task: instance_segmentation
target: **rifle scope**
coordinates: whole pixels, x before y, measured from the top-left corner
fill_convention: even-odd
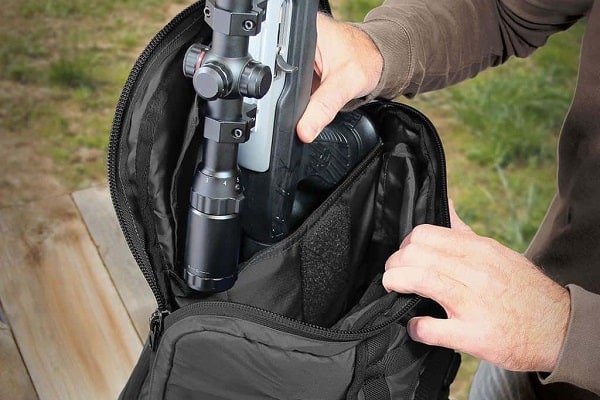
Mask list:
[[[241,239],[240,212],[244,199],[237,162],[239,144],[248,140],[249,133],[254,121],[252,107],[244,104],[243,97],[260,98],[269,90],[272,77],[270,68],[252,59],[248,52],[249,37],[259,33],[265,10],[260,4],[252,0],[207,0],[204,12],[205,20],[213,30],[212,45],[195,44],[190,47],[185,55],[183,69],[186,76],[192,79],[197,96],[207,101],[207,107],[204,128],[203,160],[196,172],[191,190],[184,261],[185,279],[190,288],[203,292],[218,292],[228,290],[236,281]]]

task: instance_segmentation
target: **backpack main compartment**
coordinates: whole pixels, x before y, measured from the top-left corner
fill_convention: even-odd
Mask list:
[[[429,120],[411,107],[391,102],[375,102],[360,108],[375,124],[382,141],[289,237],[242,262],[236,285],[229,291],[208,296],[190,290],[180,276],[190,184],[201,154],[203,110],[189,81],[181,73],[181,60],[189,44],[209,41],[211,33],[203,20],[202,1],[182,12],[155,37],[138,60],[123,91],[115,116],[109,151],[109,181],[115,209],[130,248],[157,299],[158,310],[152,320],[150,337],[121,399],[240,398],[355,399],[403,398],[444,399],[459,363],[454,351],[414,343],[406,334],[406,321],[414,315],[443,316],[443,310],[432,301],[416,296],[385,292],[380,282],[385,262],[415,225],[424,223],[449,226],[443,150],[435,129]]]

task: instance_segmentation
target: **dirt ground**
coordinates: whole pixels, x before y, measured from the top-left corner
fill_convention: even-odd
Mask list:
[[[98,134],[107,135],[110,130],[109,122],[115,104],[92,110],[84,110],[63,94],[41,82],[16,79],[0,74],[0,209],[37,200],[51,199],[58,196],[91,186],[100,186],[106,183],[103,172],[105,161],[105,149],[83,147],[75,149],[65,162],[57,162],[56,156],[52,154],[53,148],[60,147],[60,141],[55,138],[44,137],[45,124],[56,122],[43,117],[48,110],[60,116],[60,121],[69,132],[78,132],[86,122],[84,113],[96,113],[104,117],[104,123],[96,127]],[[17,0],[7,0],[0,15],[0,59],[10,66],[13,54],[22,52],[14,46],[27,46],[28,42],[8,44],[5,38],[26,37],[31,34],[26,17],[19,10],[21,3]],[[50,32],[39,42],[31,46],[44,46],[49,54],[59,53],[63,50],[55,47],[62,37],[60,33]],[[141,38],[125,57],[129,57],[131,66],[145,44],[152,37],[148,35]],[[186,6],[182,3],[164,6],[164,24]],[[93,172],[83,179],[73,180],[73,170],[77,168],[85,169],[92,164],[98,165]],[[62,28],[70,30],[63,35],[76,36],[78,27],[66,21],[65,26],[58,27],[59,32]],[[112,92],[101,94],[117,98],[120,87],[100,88]],[[163,22],[148,21],[154,28],[148,30],[159,29]],[[33,65],[47,60],[26,60]],[[45,18],[40,23],[49,23]],[[97,41],[102,44],[102,37]]]
[[[36,200],[48,199],[68,192],[67,188],[56,175],[53,161],[35,135],[26,129],[18,127],[12,129],[2,128],[0,132],[0,208],[6,207]],[[0,105],[14,97],[27,96],[27,89],[21,85],[10,82],[2,81],[0,85]],[[0,119],[7,118],[8,109],[0,108]]]

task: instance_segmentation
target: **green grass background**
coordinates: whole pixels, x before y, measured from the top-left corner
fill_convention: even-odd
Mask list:
[[[0,17],[0,82],[3,86],[0,95],[0,131],[21,135],[42,144],[54,162],[54,172],[60,177],[63,184],[72,190],[105,181],[105,164],[107,141],[114,110],[120,91],[135,59],[146,43],[167,20],[171,8],[181,9],[187,1],[143,0],[4,0]]]
[[[143,0],[4,0],[0,28],[0,132],[18,135],[41,144],[53,162],[53,172],[69,190],[105,183],[105,162],[107,142],[115,104],[133,62],[143,47],[168,18],[191,1]],[[429,115],[442,135],[448,159],[449,191],[461,216],[480,234],[493,237],[515,250],[523,251],[534,234],[555,191],[556,143],[562,119],[568,107],[576,79],[579,45],[584,26],[579,24],[567,32],[555,35],[545,47],[526,60],[512,60],[503,66],[484,72],[476,78],[439,92],[417,96],[414,100],[400,99],[417,107]],[[338,0],[332,2],[337,17],[356,21],[361,20],[367,10],[379,4],[380,0]],[[465,399],[477,361],[467,356],[452,391],[454,399]]]

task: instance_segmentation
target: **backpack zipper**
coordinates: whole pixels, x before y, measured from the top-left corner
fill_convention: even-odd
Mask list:
[[[126,196],[119,190],[117,180],[117,170],[119,146],[124,113],[128,108],[133,90],[146,63],[150,59],[154,52],[168,34],[183,20],[204,6],[199,2],[190,6],[181,12],[161,30],[157,33],[138,58],[125,84],[117,105],[110,135],[107,164],[109,186],[113,205],[121,227],[128,245],[133,256],[139,266],[157,301],[158,309],[163,314],[167,308],[167,302],[159,287],[157,278],[150,264],[147,254],[143,254],[139,251],[143,246],[143,241],[136,231],[132,213],[126,205]]]
[[[408,301],[403,307],[386,321],[378,325],[352,331],[330,329],[300,321],[260,308],[245,304],[222,301],[205,301],[192,304],[173,313],[170,317],[163,320],[161,325],[164,331],[176,323],[186,318],[200,315],[236,318],[255,323],[282,332],[301,336],[310,339],[330,341],[352,341],[363,340],[395,323],[410,310],[414,308],[421,300],[421,297],[415,296]],[[160,335],[155,337],[153,351],[157,349]]]
[[[155,351],[160,341],[160,337],[164,329],[164,322],[166,317],[170,315],[170,311],[161,311],[160,309],[156,309],[153,313],[150,318],[150,329],[148,338],[148,342],[150,347],[152,351]]]

